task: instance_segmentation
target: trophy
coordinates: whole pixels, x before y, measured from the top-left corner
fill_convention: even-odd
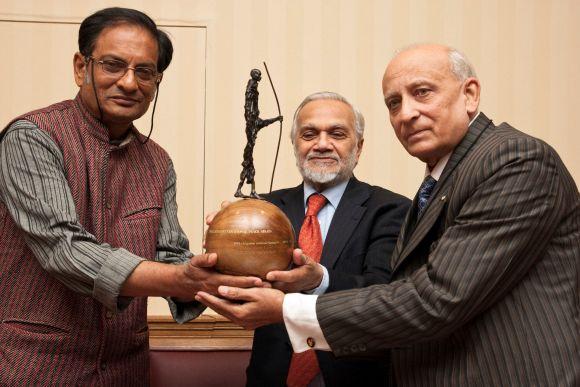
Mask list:
[[[242,170],[239,183],[234,196],[242,199],[231,204],[217,213],[207,231],[205,240],[206,252],[210,253],[215,252],[219,257],[215,268],[220,272],[236,275],[249,275],[264,278],[269,271],[289,268],[295,241],[295,234],[291,223],[279,208],[263,199],[257,194],[254,181],[255,171],[253,160],[253,152],[258,132],[263,128],[277,121],[280,121],[280,134],[282,126],[282,115],[269,119],[261,119],[258,104],[258,84],[261,79],[261,70],[252,69],[245,93],[244,115],[246,124],[245,129],[247,140],[243,155]],[[243,195],[242,190],[245,183],[250,184],[251,190],[250,195]],[[266,64],[264,64],[277,103],[278,101]],[[270,190],[272,190],[273,172]]]

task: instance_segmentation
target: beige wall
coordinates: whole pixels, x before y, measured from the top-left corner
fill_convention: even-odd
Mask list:
[[[191,239],[193,251],[201,251],[201,215],[217,207],[220,201],[231,198],[237,184],[245,141],[243,116],[244,90],[251,69],[267,62],[276,86],[285,118],[283,139],[274,187],[279,188],[297,184],[300,180],[295,168],[288,135],[293,109],[307,93],[330,89],[343,94],[360,108],[367,120],[365,148],[357,172],[358,177],[409,196],[413,195],[421,179],[423,166],[405,153],[393,134],[381,96],[380,81],[385,67],[394,49],[414,42],[429,41],[450,44],[465,52],[476,68],[483,86],[481,109],[497,122],[506,121],[523,131],[546,140],[557,150],[577,182],[580,178],[579,134],[573,115],[580,101],[578,96],[580,59],[579,44],[580,1],[574,0],[416,0],[412,1],[348,0],[316,0],[116,1],[41,1],[1,0],[0,20],[80,21],[90,12],[105,6],[118,5],[142,9],[162,24],[203,27],[206,35],[192,48],[184,43],[178,50],[197,50],[203,45],[203,79],[188,79],[188,66],[169,68],[182,88],[201,88],[205,96],[195,104],[176,89],[161,92],[160,101],[166,100],[166,107],[159,106],[159,116],[172,116],[170,106],[180,104],[192,114],[192,120],[202,120],[202,131],[191,137],[155,135],[157,140],[170,150],[178,170],[178,190],[189,193],[178,197],[182,222]],[[258,189],[263,192],[268,188],[278,127],[272,126],[260,133],[255,150]],[[68,85],[52,85],[50,78],[53,62],[31,54],[25,71],[45,73],[47,83],[37,89],[38,93],[49,93],[49,87],[74,89],[72,74]],[[273,96],[265,76],[260,86],[260,109],[264,117],[276,116]],[[3,61],[16,53],[18,44],[2,34],[0,39]],[[24,101],[28,95],[16,88],[12,91],[0,90],[0,101]],[[4,104],[0,114],[3,121],[18,112]],[[30,30],[22,39],[46,39]],[[158,118],[157,130],[162,131],[167,122]],[[166,313],[156,303],[151,313]],[[13,73],[3,71],[2,77],[7,80]]]

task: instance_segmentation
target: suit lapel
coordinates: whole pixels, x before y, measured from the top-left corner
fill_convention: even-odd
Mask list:
[[[350,240],[351,236],[367,209],[362,204],[367,201],[370,195],[368,188],[353,177],[349,182],[332,219],[323,248],[321,259],[321,263],[329,268],[333,267],[346,244]]]
[[[446,185],[446,181],[452,174],[452,173],[476,142],[487,127],[492,124],[491,120],[482,113],[479,113],[478,117],[474,121],[463,139],[453,152],[445,168],[432,193],[431,198],[435,198],[439,195],[440,197],[440,192]],[[430,202],[426,205],[429,206]]]
[[[294,228],[296,240],[297,243],[299,233],[304,219],[305,214],[304,199],[304,191],[303,184],[300,185],[288,191],[285,195],[281,197],[281,209],[288,217],[291,223]]]
[[[412,227],[415,223],[415,217],[417,210],[417,195],[415,195],[410,209],[407,213],[399,234],[393,255],[393,258],[396,256],[400,256],[404,245],[408,237],[412,232]],[[395,263],[394,259],[393,261],[393,265]]]
[[[447,191],[451,186],[449,178],[446,182],[447,186],[439,190],[441,196],[437,199],[431,200],[429,206],[424,211],[413,227],[409,226],[410,230],[408,230],[409,233],[406,244],[401,238],[398,241],[397,245],[401,244],[400,249],[400,254],[395,257],[393,264],[393,270],[394,272],[424,238],[439,217],[442,210],[447,199]]]
[[[463,139],[453,152],[444,170],[433,191],[425,209],[419,218],[414,222],[414,211],[410,211],[403,227],[404,232],[400,235],[395,252],[393,256],[393,271],[395,271],[417,246],[423,239],[438,219],[443,208],[448,199],[449,194],[453,185],[453,172],[473,146],[484,131],[484,130],[493,123],[483,113],[479,113],[479,115],[472,124],[467,133]],[[416,202],[417,198],[415,197],[412,208],[416,211]]]

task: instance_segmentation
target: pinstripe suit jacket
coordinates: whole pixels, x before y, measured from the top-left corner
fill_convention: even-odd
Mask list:
[[[576,184],[554,150],[542,141],[526,135],[505,124],[496,127],[481,113],[452,155],[421,217],[415,219],[412,211],[407,217],[392,258],[394,281],[390,284],[324,295],[318,298],[317,315],[324,334],[336,356],[380,356],[383,351],[392,348],[394,371],[398,386],[576,386],[580,384],[579,319],[580,200]]]

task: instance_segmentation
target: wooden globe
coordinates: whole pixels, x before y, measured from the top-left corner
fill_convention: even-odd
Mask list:
[[[274,270],[284,270],[288,268],[292,257],[292,252],[294,248],[295,234],[291,223],[282,211],[274,205],[264,200],[250,199],[242,199],[231,204],[217,213],[206,233],[205,245],[207,253],[218,253],[216,269],[225,274],[256,276],[264,279],[267,273]]]

